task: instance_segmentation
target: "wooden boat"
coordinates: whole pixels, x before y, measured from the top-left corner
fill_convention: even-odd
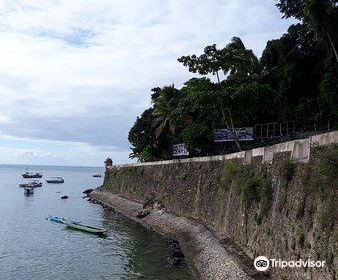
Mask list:
[[[62,217],[61,221],[70,228],[78,230],[85,231],[90,233],[101,234],[105,234],[105,230],[101,228],[98,228],[81,224],[82,223],[75,223],[70,221],[63,218]]]
[[[37,173],[39,172],[34,173],[32,172],[28,172],[28,168],[27,166],[26,172],[22,174],[21,174],[23,178],[42,178],[42,173]]]
[[[20,184],[18,185],[22,188],[31,188],[42,187],[42,182],[36,181],[38,180],[34,180],[32,181],[31,181],[27,183]]]
[[[97,177],[97,178],[101,177],[101,174],[94,174],[93,177]]]
[[[48,183],[52,183],[57,184],[64,183],[64,179],[61,177],[53,177],[48,180],[45,181]]]
[[[42,178],[42,173],[34,173],[30,172],[26,172],[22,174],[22,177],[25,178]]]
[[[62,218],[57,216],[54,216],[49,214],[49,217],[50,221],[56,222],[59,223],[63,223]],[[80,222],[78,221],[72,220],[68,220],[71,222],[75,224],[80,224]]]

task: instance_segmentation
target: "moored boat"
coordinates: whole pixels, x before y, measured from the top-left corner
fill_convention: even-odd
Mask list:
[[[78,230],[85,231],[90,233],[101,234],[105,234],[106,231],[104,229],[100,228],[98,228],[81,224],[82,223],[75,223],[70,221],[63,218],[62,217],[61,221],[70,228]]]
[[[31,181],[27,183],[20,184],[18,185],[22,188],[31,188],[42,187],[42,182],[36,181],[38,180],[34,180],[32,181]]]
[[[35,173],[26,171],[26,172],[22,174],[22,177],[25,178],[42,178],[42,173],[37,173],[39,172]]]
[[[97,178],[101,177],[101,174],[94,174],[93,177],[99,177]]]
[[[48,183],[52,183],[57,184],[64,183],[64,179],[61,177],[52,177],[49,179],[45,181]]]
[[[28,172],[28,167],[27,165],[26,172],[22,174],[21,174],[23,178],[42,178],[42,173],[38,172]]]
[[[57,216],[54,216],[49,214],[49,217],[50,221],[56,222],[59,223],[63,223],[62,218]],[[71,222],[75,224],[79,224],[81,222],[74,220],[68,220]]]

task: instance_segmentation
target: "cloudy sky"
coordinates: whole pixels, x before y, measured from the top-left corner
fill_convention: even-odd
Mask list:
[[[192,75],[176,61],[178,56],[201,52],[204,46],[215,43],[222,47],[234,36],[240,36],[247,47],[252,49],[259,57],[269,39],[281,37],[291,22],[283,19],[271,0],[122,0],[0,0],[0,163],[76,165],[100,165],[108,155],[118,163],[128,162],[129,144],[127,138],[128,132],[136,117],[150,106],[150,88],[174,83],[178,87]]]

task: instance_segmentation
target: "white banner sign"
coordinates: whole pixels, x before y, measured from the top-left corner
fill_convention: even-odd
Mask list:
[[[252,141],[253,139],[253,127],[245,127],[243,128],[235,128],[235,131],[239,141]],[[215,142],[223,142],[234,141],[233,136],[230,130],[226,129],[215,129]]]
[[[186,148],[184,143],[180,143],[178,144],[174,144],[173,147],[173,156],[185,156],[189,155],[189,153]]]

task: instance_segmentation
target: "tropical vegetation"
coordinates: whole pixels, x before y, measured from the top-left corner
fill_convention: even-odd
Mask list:
[[[130,156],[141,161],[148,161],[172,158],[172,144],[184,142],[190,156],[213,154],[214,128],[227,128],[233,136],[236,149],[241,150],[243,145],[236,138],[235,127],[252,126],[257,123],[278,122],[294,120],[301,131],[313,130],[314,123],[317,128],[326,128],[329,120],[331,125],[338,116],[338,57],[337,53],[338,43],[338,9],[336,0],[277,0],[276,5],[285,18],[293,17],[299,20],[298,24],[291,25],[288,30],[281,38],[269,41],[260,58],[256,57],[252,50],[246,48],[242,40],[236,36],[225,46],[220,48],[214,44],[205,47],[201,55],[192,54],[181,57],[177,60],[191,72],[199,75],[185,82],[182,88],[178,89],[173,85],[154,88],[151,94],[152,106],[141,115],[130,130],[128,139],[132,145],[132,152]]]

